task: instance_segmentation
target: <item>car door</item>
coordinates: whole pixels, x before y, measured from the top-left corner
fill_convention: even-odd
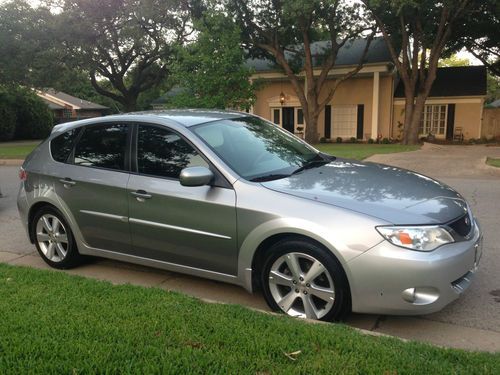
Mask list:
[[[235,275],[237,268],[237,249],[236,226],[235,193],[231,187],[211,186],[188,187],[180,185],[179,176],[183,168],[193,166],[205,166],[217,173],[194,147],[179,134],[165,127],[145,124],[137,124],[134,141],[136,154],[133,164],[136,173],[132,173],[128,185],[130,216],[129,220],[132,240],[132,250],[134,255],[215,272]]]
[[[87,244],[92,247],[112,251],[121,252],[130,250],[130,235],[128,221],[128,208],[127,185],[129,177],[129,159],[127,150],[130,143],[129,138],[129,125],[122,123],[103,123],[84,127],[66,164],[61,165],[59,169],[60,174],[55,184],[57,194],[69,207]]]

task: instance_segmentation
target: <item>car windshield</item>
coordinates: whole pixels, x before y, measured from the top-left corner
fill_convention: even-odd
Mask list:
[[[193,132],[200,138],[231,168],[240,176],[248,180],[261,181],[276,179],[288,176],[298,169],[302,170],[308,165],[316,162],[320,159],[326,161],[315,149],[307,145],[276,125],[255,117],[247,117],[243,118],[216,121],[199,125],[192,128]]]

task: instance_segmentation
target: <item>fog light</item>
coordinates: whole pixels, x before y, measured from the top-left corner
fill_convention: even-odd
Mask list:
[[[418,287],[414,288],[409,288],[403,291],[401,295],[404,300],[415,305],[425,305],[433,303],[439,298],[439,292],[436,288],[432,287]]]
[[[415,288],[408,288],[402,292],[402,298],[406,301],[412,303],[416,300],[416,297]]]

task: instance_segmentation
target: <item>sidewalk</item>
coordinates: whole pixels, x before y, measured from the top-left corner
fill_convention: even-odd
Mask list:
[[[70,274],[107,281],[116,284],[123,284],[127,283],[147,287],[157,287],[167,290],[180,292],[210,302],[240,304],[250,308],[268,312],[269,310],[262,297],[259,293],[252,295],[236,286],[151,268],[108,260],[97,259],[90,263],[72,270],[64,271]],[[428,320],[420,317],[399,317],[352,314],[346,323],[353,327],[368,331],[368,333],[392,335],[405,339],[425,342],[440,346],[477,351],[500,352],[500,332],[484,330]],[[6,252],[0,252],[0,262],[18,266],[25,266],[43,269],[50,269],[36,253],[26,254],[18,254]]]

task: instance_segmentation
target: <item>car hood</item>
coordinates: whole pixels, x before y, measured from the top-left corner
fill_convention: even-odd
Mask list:
[[[467,205],[465,201],[455,190],[444,184],[428,177],[408,170],[386,165],[343,159],[338,159],[322,166],[305,170],[289,177],[261,183],[265,187],[272,190],[315,201],[333,205],[376,217],[393,224],[422,224],[445,223],[463,215],[467,212]]]

